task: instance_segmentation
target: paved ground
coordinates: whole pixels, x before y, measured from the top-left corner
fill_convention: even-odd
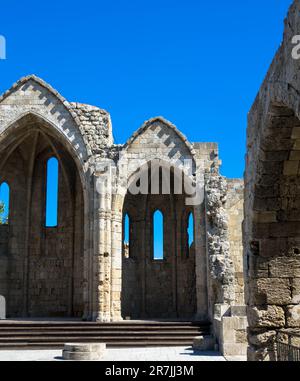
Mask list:
[[[164,348],[158,347],[160,348],[147,348],[107,349],[106,353],[102,360],[105,361],[226,361],[225,358],[216,352],[194,352],[191,348],[181,347],[172,347]],[[61,361],[62,350],[0,350],[0,361]],[[234,360],[233,358],[229,360]]]

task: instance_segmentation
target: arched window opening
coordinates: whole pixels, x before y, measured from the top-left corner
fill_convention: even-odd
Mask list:
[[[187,251],[187,255],[191,254],[190,253],[191,248],[194,243],[194,218],[193,213],[189,213],[188,217],[187,232],[187,246],[188,250]]]
[[[123,244],[124,257],[126,258],[130,258],[130,235],[131,223],[129,215],[126,212],[123,223],[124,228],[123,237],[124,237]]]
[[[9,217],[10,199],[10,190],[9,185],[5,182],[3,182],[0,186],[0,225],[8,225],[9,221]]]
[[[51,157],[47,162],[47,171],[46,202],[46,227],[57,227],[58,223],[58,182],[59,166],[58,161],[55,157]]]
[[[154,213],[153,218],[153,259],[156,260],[163,260],[164,258],[164,219],[163,215],[161,211],[158,210]]]

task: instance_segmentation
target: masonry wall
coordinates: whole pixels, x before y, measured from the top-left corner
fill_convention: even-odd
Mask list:
[[[188,213],[190,209],[186,208],[182,195],[135,195],[128,194],[125,199],[124,214],[130,215],[130,240],[128,250],[129,259],[123,254],[122,285],[122,314],[124,318],[129,317],[133,319],[148,318],[193,319],[196,312],[196,306],[195,253],[193,247],[190,251],[186,244],[187,235],[186,234]],[[155,260],[153,256],[153,213],[159,209],[164,215],[164,260]]]
[[[2,280],[5,281],[7,286],[5,295],[7,303],[7,312],[8,316],[19,316],[23,313],[24,303],[23,293],[24,273],[24,254],[26,251],[26,230],[24,222],[26,219],[26,187],[27,183],[24,172],[24,160],[20,152],[16,151],[10,158],[6,164],[5,170],[1,172],[1,178],[9,184],[10,190],[9,226],[0,226],[0,230],[6,230],[5,239],[5,252],[2,253],[6,258],[6,271]]]
[[[6,298],[7,298],[8,286],[7,282],[8,260],[8,255],[9,251],[8,246],[9,238],[9,226],[5,226],[3,225],[1,226],[0,227],[0,295],[2,295]]]
[[[246,296],[249,326],[248,337],[249,344],[248,359],[256,361],[277,360],[276,344],[282,330],[300,329],[299,282],[300,247],[299,202],[299,144],[300,140],[299,101],[300,83],[299,79],[300,61],[293,58],[292,53],[295,46],[292,42],[292,37],[300,32],[300,2],[296,0],[292,4],[285,22],[283,41],[272,63],[249,114],[247,134],[247,150],[245,180],[245,204],[244,241]]]
[[[9,222],[8,226],[0,226],[1,254],[1,260],[3,264],[1,271],[1,282],[4,295],[7,299],[7,314],[12,317],[25,316],[39,317],[48,316],[83,316],[82,280],[83,276],[82,255],[82,215],[83,211],[82,192],[76,170],[73,164],[67,161],[63,148],[60,149],[58,204],[58,226],[51,228],[45,226],[46,220],[46,170],[47,160],[54,155],[46,139],[34,134],[17,146],[6,162],[5,169],[1,173],[1,179],[8,182],[10,189]],[[30,175],[30,164],[32,155],[35,155],[32,175]],[[68,168],[69,179],[63,171]],[[77,238],[76,248],[74,242],[75,234]]]
[[[242,229],[242,225],[244,217],[244,184],[243,180],[237,179],[227,179],[228,189],[226,207],[228,215],[229,230],[229,236],[230,254],[233,260],[234,267],[235,287],[235,298],[234,303],[241,306],[245,305],[244,290],[244,265],[243,250]]]

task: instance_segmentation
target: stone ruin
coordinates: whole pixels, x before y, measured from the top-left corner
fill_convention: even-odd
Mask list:
[[[8,222],[0,226],[0,292],[7,300],[7,317],[76,317],[101,322],[119,321],[123,319],[142,320],[181,320],[211,322],[213,339],[225,354],[246,353],[246,324],[245,309],[236,309],[244,312],[238,315],[232,313],[233,306],[244,306],[242,246],[243,194],[243,180],[223,178],[219,172],[220,163],[217,143],[191,143],[173,124],[161,117],[150,119],[123,145],[114,145],[111,119],[108,112],[93,106],[69,102],[44,81],[34,76],[28,76],[20,80],[0,98],[0,184],[7,183],[10,193]],[[59,162],[58,197],[58,226],[46,226],[46,199],[47,161],[54,156]],[[153,214],[159,210],[163,216],[163,259],[154,259],[154,231]],[[124,218],[127,214],[130,219],[130,241],[124,242]],[[194,219],[193,243],[189,245],[188,220],[191,213]],[[133,190],[140,187],[139,193]]]
[[[300,327],[300,60],[292,56],[294,36],[300,34],[300,0],[292,4],[285,25],[284,38],[249,114],[245,179],[228,179],[220,175],[218,148],[216,143],[192,143],[170,122],[161,117],[150,119],[123,145],[114,145],[110,115],[98,107],[69,102],[45,82],[34,76],[22,78],[0,98],[0,185],[5,182],[10,190],[9,219],[0,225],[0,294],[5,297],[8,317],[78,317],[103,323],[128,319],[209,321],[211,325],[211,342],[216,344],[224,355],[240,355],[248,353],[248,360],[276,360],[276,339]],[[58,224],[52,228],[45,225],[47,162],[53,156],[59,161]],[[163,259],[154,258],[154,214],[157,210],[163,214]],[[194,219],[193,243],[189,245],[188,219],[191,213]],[[125,240],[125,215],[130,219],[129,242]],[[205,347],[200,337],[198,345]]]

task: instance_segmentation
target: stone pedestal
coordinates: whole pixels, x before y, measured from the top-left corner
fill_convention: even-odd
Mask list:
[[[214,332],[216,336],[220,351],[223,356],[244,356],[247,352],[247,328],[248,324],[246,314],[246,306],[229,306],[226,304],[215,304],[213,325],[214,327]]]
[[[106,343],[68,343],[64,345],[63,354],[63,359],[67,360],[84,361],[100,360],[103,356],[105,352],[106,348]]]

